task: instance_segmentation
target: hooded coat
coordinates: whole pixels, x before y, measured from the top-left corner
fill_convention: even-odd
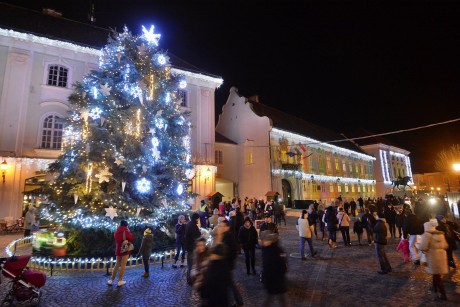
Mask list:
[[[426,254],[427,264],[426,272],[430,274],[447,274],[449,270],[448,269],[447,256],[446,249],[448,248],[448,244],[442,231],[436,230],[437,222],[430,221],[425,223],[424,224],[424,229],[425,231],[422,236],[421,242],[418,246],[419,250],[420,250]]]

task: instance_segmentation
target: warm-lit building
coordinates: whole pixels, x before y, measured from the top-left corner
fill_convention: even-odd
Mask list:
[[[380,143],[373,144],[359,146],[365,151],[376,158],[374,162],[374,175],[376,182],[376,195],[379,197],[383,197],[387,194],[392,193],[402,197],[405,193],[409,197],[412,193],[412,188],[413,184],[411,165],[409,156],[410,152],[400,148]],[[393,182],[399,177],[403,178],[406,177],[411,177],[411,181],[408,184],[405,191],[399,192],[401,191],[398,187],[394,187]]]
[[[23,203],[38,203],[43,196],[39,191],[46,178],[44,170],[61,152],[62,133],[64,126],[62,119],[66,117],[69,106],[67,98],[72,92],[72,85],[83,78],[90,70],[98,69],[99,58],[99,50],[107,41],[109,30],[63,18],[55,11],[35,12],[0,3],[0,163],[4,162],[4,182],[0,182],[0,217],[20,217],[23,209]],[[208,164],[213,163],[214,153],[208,144],[214,144],[215,110],[215,90],[223,81],[220,77],[199,71],[194,67],[169,53],[173,71],[185,75],[188,86],[183,93],[183,99],[179,102],[184,110],[190,111],[192,160],[196,167],[195,176],[192,180],[192,191],[200,195],[206,195],[214,190],[214,179],[215,167]]]
[[[237,89],[233,87],[226,103],[223,107],[216,128],[216,132],[235,143],[217,141],[215,146],[216,154],[222,157],[222,163],[217,165],[217,181],[233,182],[235,197],[264,197],[269,192],[278,192],[285,204],[289,205],[298,200],[322,200],[328,202],[340,196],[347,199],[362,197],[376,197],[374,170],[374,157],[365,152],[351,142],[343,141],[343,136],[260,103],[257,97],[247,98],[239,95]],[[227,155],[231,157],[236,155],[236,163],[233,159],[227,159]]]

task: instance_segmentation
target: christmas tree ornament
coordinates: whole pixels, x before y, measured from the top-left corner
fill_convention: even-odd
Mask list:
[[[100,88],[102,94],[107,97],[108,96],[110,96],[111,87],[107,84],[109,83],[106,83],[102,85],[101,83]]]
[[[140,178],[142,179],[137,180],[135,185],[137,190],[142,194],[144,194],[150,192],[151,188],[151,182],[149,181],[145,178]]]
[[[126,181],[122,181],[121,185],[122,187],[122,192],[126,191],[125,190],[126,185]]]
[[[111,218],[111,220],[115,219],[113,218],[118,216],[117,211],[117,209],[111,206],[108,208],[104,208],[106,212],[105,216],[107,216]]]
[[[99,179],[99,183],[105,182],[109,182],[113,174],[110,172],[108,167],[103,168],[98,174],[95,175],[95,177]]]
[[[74,200],[74,204],[77,204],[79,196],[77,196],[79,195],[75,193],[73,194]]]
[[[137,207],[136,210],[136,217],[139,217],[139,215],[142,209],[142,207]]]

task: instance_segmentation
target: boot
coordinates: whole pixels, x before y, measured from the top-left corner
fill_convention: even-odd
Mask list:
[[[333,248],[336,249],[337,247],[337,246],[336,242],[333,242]]]
[[[184,259],[181,259],[181,262],[180,267],[183,268],[184,266]]]
[[[149,277],[149,273],[147,272],[143,272],[145,273],[141,276],[145,277]]]

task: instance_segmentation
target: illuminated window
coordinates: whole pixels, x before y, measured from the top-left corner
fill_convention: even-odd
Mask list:
[[[339,162],[338,158],[335,158],[335,168],[337,172],[338,172],[340,168],[339,167]]]
[[[331,183],[329,184],[330,190],[330,192],[334,192],[334,187],[333,183]]]
[[[349,192],[349,188],[348,183],[345,183],[345,193],[348,193]]]
[[[221,165],[223,164],[223,152],[220,150],[216,150],[215,153],[215,163]]]
[[[49,66],[48,75],[48,79],[47,84],[53,86],[63,87],[67,87],[68,79],[68,69],[62,66],[58,65],[51,65]]]
[[[343,160],[342,165],[344,174],[345,174],[347,170],[346,168],[346,164]]]
[[[48,149],[61,149],[62,141],[63,123],[62,119],[54,115],[50,115],[44,119],[42,127],[41,142],[41,148]]]
[[[253,160],[253,149],[252,144],[253,146],[254,141],[252,141],[248,140],[244,149],[245,153],[244,152],[245,160],[245,164],[249,165],[254,163]]]
[[[359,184],[357,186],[357,191],[358,193],[361,192],[361,188]]]
[[[338,182],[337,187],[338,192],[342,192],[342,187],[340,183],[339,184]]]
[[[351,184],[352,193],[356,192],[355,191],[355,185],[353,184]]]

